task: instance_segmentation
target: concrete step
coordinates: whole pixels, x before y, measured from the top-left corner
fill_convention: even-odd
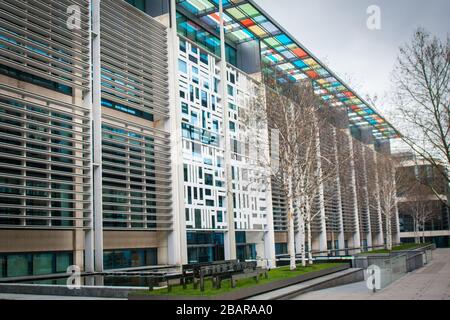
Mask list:
[[[246,300],[286,300],[307,292],[348,284],[365,280],[364,279],[364,270],[357,268],[352,268],[345,270],[314,279],[279,289],[263,294],[252,297]]]

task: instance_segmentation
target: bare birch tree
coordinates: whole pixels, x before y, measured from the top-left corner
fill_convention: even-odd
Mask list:
[[[301,138],[304,136],[302,130],[308,127],[301,126],[304,122],[302,116],[302,107],[298,104],[311,96],[306,94],[305,84],[288,84],[287,86],[281,87],[277,87],[267,90],[267,115],[270,128],[276,130],[279,134],[279,166],[280,170],[272,178],[281,185],[286,199],[287,207],[288,250],[290,258],[290,270],[296,270],[295,233],[295,225],[294,220],[297,213],[298,225],[300,229],[300,233],[304,236],[304,216],[302,212],[298,212],[296,204],[296,192],[298,188],[298,181],[301,180],[301,170],[298,166],[300,155]],[[306,265],[304,251],[302,257],[302,264]],[[303,236],[301,248],[304,248],[304,238]]]
[[[265,86],[259,92],[265,92],[264,97],[258,95],[240,117],[248,132],[250,148],[265,149],[258,146],[268,143],[256,138],[260,133],[268,128],[271,142],[270,157],[258,157],[259,161],[258,166],[266,168],[266,172],[270,173],[272,182],[280,186],[287,202],[287,213],[288,248],[291,270],[296,269],[296,253],[300,253],[303,266],[306,266],[306,257],[305,242],[308,242],[308,259],[312,264],[312,222],[321,212],[314,204],[317,200],[324,183],[328,180],[334,180],[336,175],[334,159],[328,159],[320,153],[320,139],[319,128],[329,121],[332,113],[331,109],[323,105],[316,95],[309,81],[294,83],[290,82],[283,84],[273,82],[267,77],[264,81]],[[327,171],[323,172],[321,163],[327,163]],[[295,228],[299,237],[295,238]],[[268,181],[265,176],[261,181]],[[277,166],[273,166],[275,158]],[[275,138],[278,143],[272,143]]]
[[[262,87],[259,94],[240,115],[242,126],[247,132],[247,138],[248,150],[255,149],[261,149],[261,144],[265,143],[258,139],[259,133],[263,126],[268,125],[269,136],[272,140],[276,137],[278,143],[269,142],[276,147],[270,149],[270,158],[266,156],[261,156],[257,157],[258,166],[265,167],[270,179],[264,179],[267,177],[262,177],[261,182],[270,184],[274,182],[284,187],[282,189],[288,205],[287,215],[288,245],[288,250],[290,258],[290,270],[296,270],[296,261],[294,241],[294,183],[295,179],[294,174],[294,165],[296,157],[295,129],[296,109],[291,101],[279,91],[281,89],[277,87],[274,88]],[[272,165],[276,160],[277,166]]]
[[[415,193],[414,195],[408,195],[408,202],[407,206],[410,214],[413,221],[413,230],[415,241],[416,243],[420,243],[420,231],[422,231],[422,235],[423,243],[425,243],[425,230],[426,224],[434,218],[435,212],[432,205],[430,201],[424,198],[422,194]]]
[[[403,140],[418,154],[437,170],[448,184],[449,180],[448,170],[450,166],[450,42],[449,35],[444,42],[423,29],[419,28],[415,32],[411,42],[401,47],[397,63],[393,75],[393,79],[396,90],[394,100],[399,112],[398,126],[403,134]],[[448,199],[442,197],[430,184],[430,187],[443,203],[449,206]]]
[[[393,245],[392,236],[392,221],[397,211],[397,195],[400,193],[405,193],[410,187],[410,180],[404,171],[399,171],[395,169],[399,164],[398,160],[389,155],[377,153],[377,164],[379,189],[380,205],[381,214],[385,221],[386,231],[386,246],[387,250],[392,250]]]
[[[415,241],[416,243],[420,243],[420,231],[422,231],[423,242],[425,242],[425,236],[424,236],[426,224],[437,216],[437,211],[433,204],[434,203],[440,203],[438,198],[431,192],[429,187],[414,177],[411,181],[411,186],[403,195],[407,201],[406,202],[406,208],[413,221],[413,230]]]

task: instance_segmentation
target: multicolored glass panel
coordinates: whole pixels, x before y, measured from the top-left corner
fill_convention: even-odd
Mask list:
[[[235,43],[240,43],[256,39],[260,41],[262,61],[276,67],[277,72],[271,72],[281,84],[288,80],[299,81],[309,78],[314,81],[315,91],[325,102],[335,107],[348,107],[350,119],[355,126],[361,123],[373,125],[377,137],[383,136],[387,138],[398,137],[396,131],[366,103],[340,80],[335,78],[330,70],[322,63],[314,57],[293,38],[288,34],[250,0],[223,0],[224,16],[224,26],[227,39]],[[183,9],[196,16],[219,33],[220,29],[219,6],[219,0],[177,0],[178,5]]]

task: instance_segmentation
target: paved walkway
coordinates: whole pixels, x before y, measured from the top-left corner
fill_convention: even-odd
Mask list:
[[[408,274],[379,292],[375,293],[371,293],[367,288],[365,282],[360,282],[348,285],[307,293],[294,298],[293,300],[450,300],[450,249],[438,249],[433,252],[433,261],[425,267]]]
[[[357,273],[361,272],[361,269],[351,269],[353,268],[334,273],[314,279],[313,279],[293,285],[279,289],[268,292],[263,294],[252,297],[246,300],[277,300],[283,297],[292,296],[299,292],[307,290],[307,289],[321,284],[328,281],[332,281],[338,278],[343,277],[351,277]]]

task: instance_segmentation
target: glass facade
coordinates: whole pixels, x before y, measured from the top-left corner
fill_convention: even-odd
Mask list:
[[[126,0],[126,2],[127,2],[140,10],[144,12],[146,12],[146,0]]]
[[[275,251],[276,255],[281,255],[288,254],[288,248],[287,243],[275,243]]]
[[[256,244],[251,243],[247,243],[247,239],[246,232],[242,231],[236,231],[235,242],[236,240],[236,252],[237,258],[241,261],[251,260],[255,260],[257,258],[256,249]]]
[[[248,41],[259,41],[264,72],[267,76],[280,83],[285,83],[289,81],[297,82],[306,79],[310,79],[314,85],[315,91],[324,102],[334,107],[348,107],[351,122],[358,126],[362,123],[368,124],[373,127],[375,136],[379,138],[391,138],[399,136],[393,127],[351,89],[334,75],[323,63],[314,57],[293,38],[288,34],[272,19],[251,2],[243,0],[244,1],[224,1],[224,11],[225,33],[226,39],[233,43],[240,43]],[[177,6],[195,16],[219,34],[220,28],[219,5],[218,1],[177,0]],[[193,32],[197,30],[195,26],[183,25],[181,29],[185,33]]]
[[[104,250],[104,267],[106,270],[128,268],[150,266],[154,266],[158,265],[158,248],[150,248],[146,249],[130,249]]]
[[[88,164],[82,158],[88,158],[89,150],[87,146],[89,137],[87,112],[75,107],[71,110],[61,108],[55,103],[50,107],[45,105],[45,101],[34,99],[30,102],[9,95],[4,92],[0,96],[0,142],[2,146],[0,153],[0,204],[2,208],[0,212],[0,225],[42,226],[60,228],[75,228],[76,213],[80,213],[82,219],[83,206],[75,206],[78,195],[78,203],[84,204],[83,194],[87,191],[76,187],[80,178],[88,178]]]
[[[220,260],[224,260],[224,233],[206,232],[187,232],[188,263],[198,263],[215,261]]]
[[[65,85],[37,76],[0,64],[0,74],[22,81],[30,83],[36,85],[68,95],[72,95],[72,87]],[[0,44],[0,49],[2,46]]]
[[[221,52],[220,39],[216,36],[213,35],[194,22],[190,20],[185,16],[177,11],[177,29],[179,34],[187,38],[210,52],[215,55],[219,57],[221,56]],[[236,49],[226,43],[226,58],[227,62],[235,66],[237,65],[237,56]]]
[[[153,230],[170,228],[172,222],[170,202],[170,162],[167,136],[151,135],[151,131],[144,130],[140,132],[123,129],[115,126],[103,124],[103,201],[104,227],[111,229],[132,229]],[[167,197],[157,197],[158,192],[167,191]],[[163,154],[167,156],[166,160],[159,157]]]
[[[22,253],[0,254],[0,278],[7,278],[32,276],[61,273],[65,273],[69,266],[73,265],[73,256],[72,252],[45,252],[41,253]]]

